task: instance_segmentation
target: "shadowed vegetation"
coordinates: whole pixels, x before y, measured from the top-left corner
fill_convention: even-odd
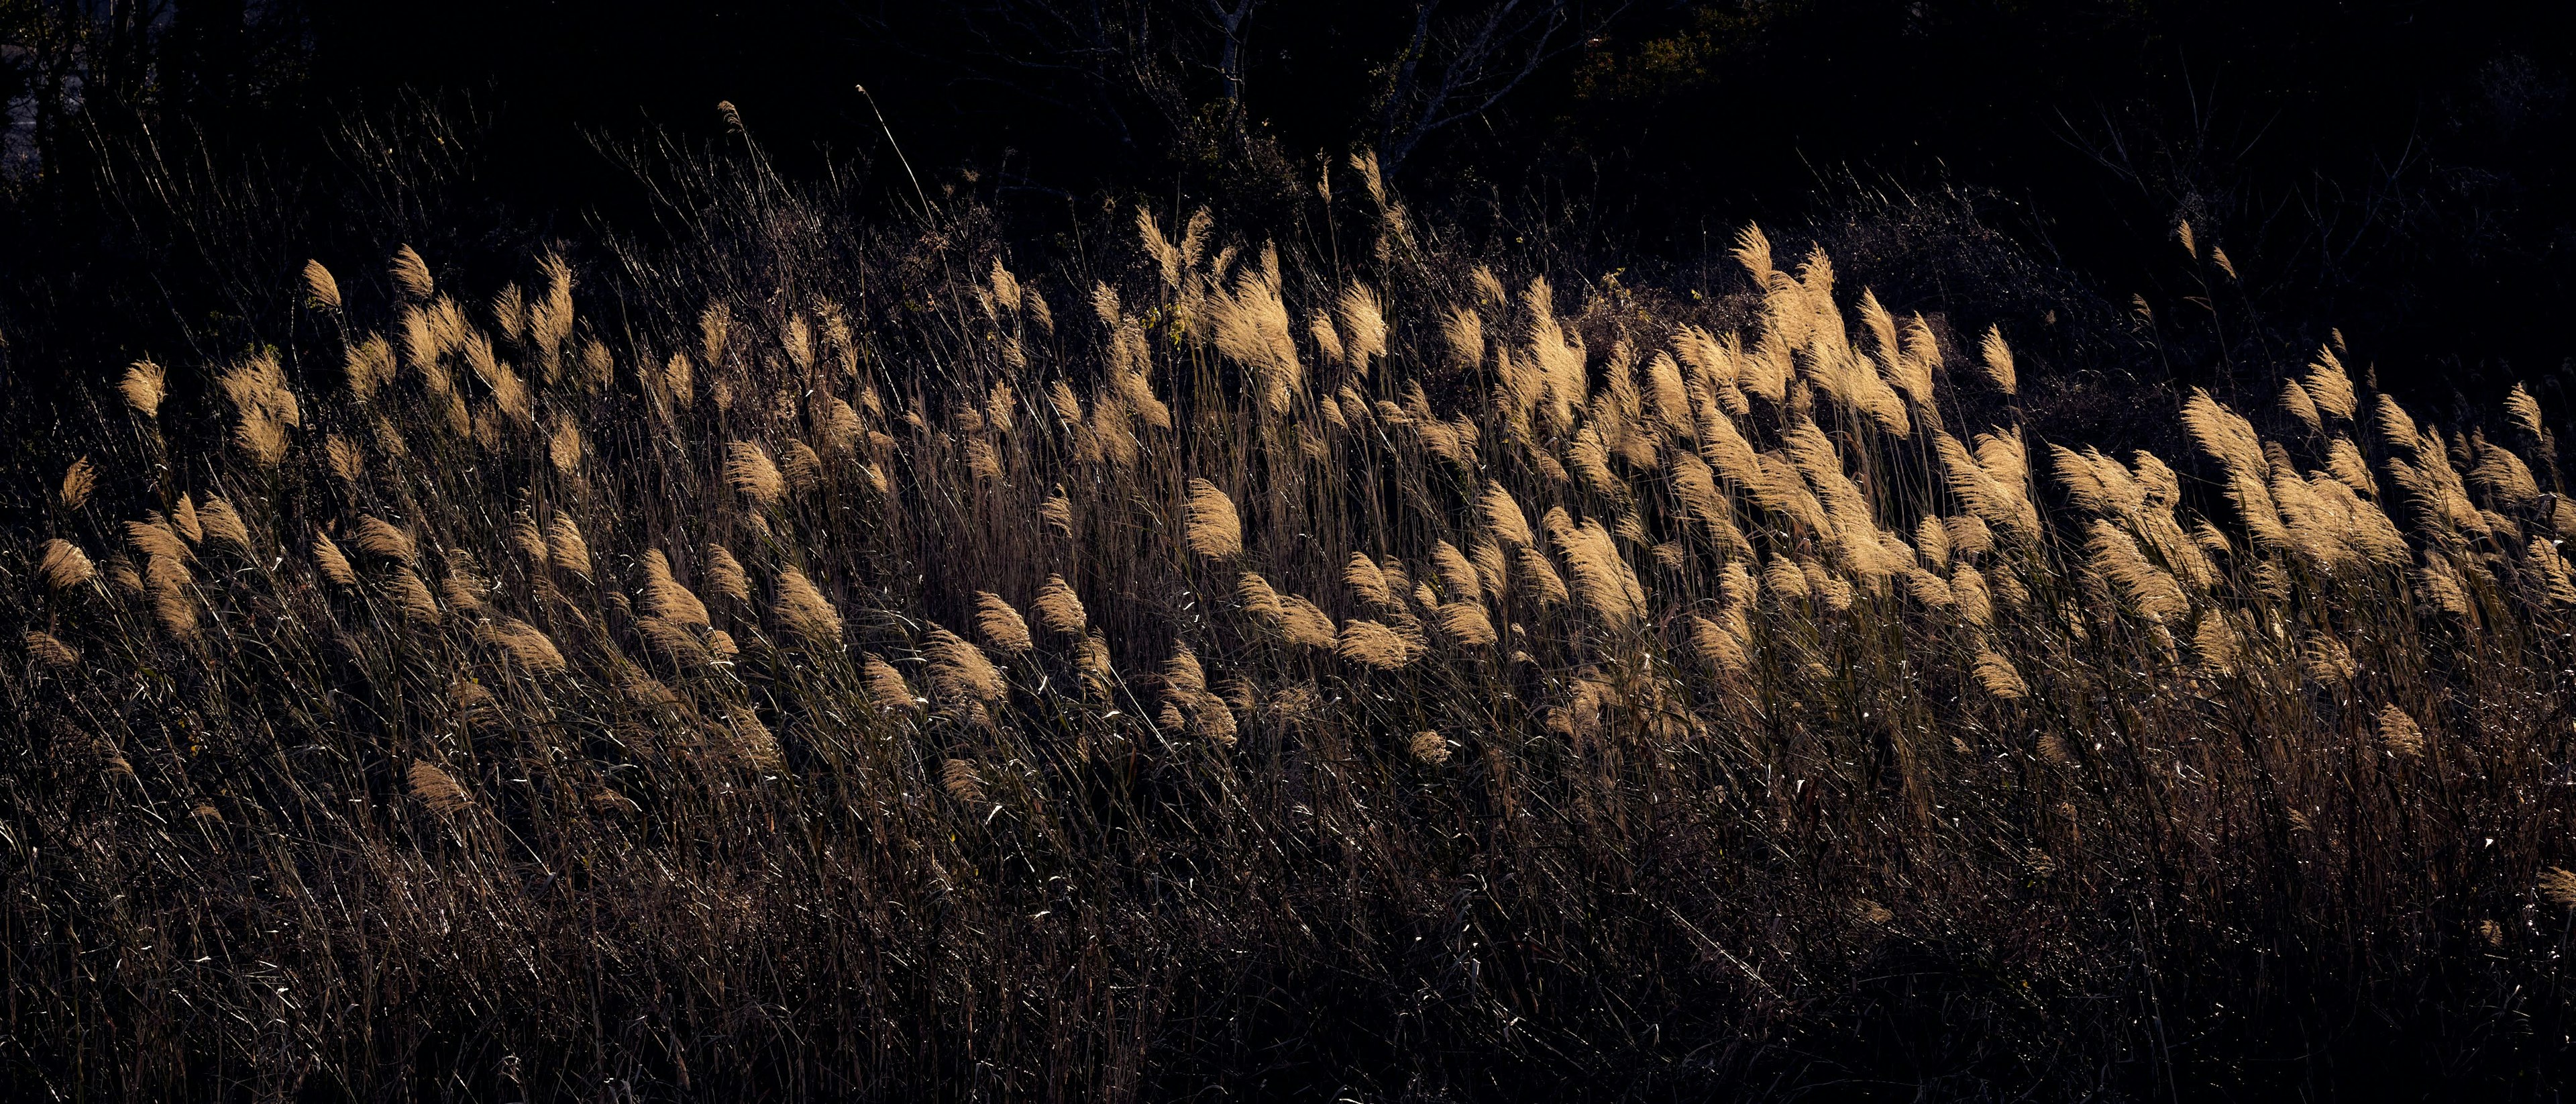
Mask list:
[[[0,561],[0,618],[21,645],[5,667],[7,1084],[37,1097],[1152,1099],[1194,1094],[1392,1099],[1737,1096],[2175,1098],[2227,1084],[2331,1096],[2442,1075],[2494,1095],[2543,1097],[2568,1072],[2569,616],[2576,603],[2552,408],[2520,388],[2438,419],[2381,393],[2338,334],[2287,369],[2224,373],[2221,393],[2133,384],[2115,394],[2163,451],[2100,451],[2076,363],[2021,355],[2006,319],[1888,309],[1817,250],[1746,227],[1699,297],[1554,271],[1408,212],[1367,155],[1331,167],[1289,234],[1238,230],[1195,208],[1115,208],[1069,249],[1011,252],[970,201],[924,196],[914,217],[852,222],[830,192],[781,182],[756,154],[669,164],[671,241],[527,256],[511,277],[476,283],[408,245],[357,261],[274,266],[294,309],[242,318],[256,342],[111,372],[19,453],[27,497]],[[2234,264],[2183,225],[2172,253],[2221,288]]]

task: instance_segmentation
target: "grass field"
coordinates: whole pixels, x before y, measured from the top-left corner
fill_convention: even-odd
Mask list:
[[[2114,454],[2046,434],[2023,409],[2015,334],[1968,315],[1891,313],[1806,246],[1747,227],[1710,296],[1513,268],[1414,218],[1361,158],[1314,196],[1324,240],[1245,236],[1188,206],[1137,211],[1117,239],[1032,257],[934,215],[854,236],[784,189],[746,187],[706,202],[680,249],[527,256],[515,281],[472,284],[418,251],[274,272],[303,303],[264,343],[218,358],[85,368],[87,404],[39,437],[0,574],[5,772],[5,1079],[17,1099],[930,1099],[2210,1098],[2216,1090],[2370,1097],[2426,1087],[2549,1100],[2569,1070],[2571,608],[2555,392],[2515,389],[2481,421],[2436,421],[2381,393],[2339,336],[2259,391],[2136,390],[2116,400],[2185,447]],[[2233,265],[2183,227],[2174,255],[2225,281]]]

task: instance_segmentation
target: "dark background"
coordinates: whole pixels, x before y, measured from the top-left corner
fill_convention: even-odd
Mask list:
[[[371,266],[397,233],[451,266],[512,266],[537,242],[656,231],[657,202],[619,147],[742,148],[714,105],[724,99],[785,179],[843,172],[843,198],[865,217],[902,217],[925,193],[962,192],[1030,245],[1054,244],[1113,200],[1212,201],[1238,225],[1261,226],[1311,196],[1319,156],[1378,149],[1416,214],[1524,246],[1528,265],[1691,290],[1732,286],[1722,252],[1737,226],[1759,219],[1789,251],[1821,241],[1846,275],[1899,307],[2100,330],[2105,337],[2050,346],[2131,375],[2226,383],[2249,362],[2295,363],[2337,326],[2389,386],[2434,400],[2567,371],[2562,313],[2576,272],[2570,86],[2576,31],[2563,4],[1926,0],[1515,3],[1276,0],[1230,11],[1212,0],[919,3],[413,2],[0,0],[0,84],[16,120],[0,210],[0,333],[16,385],[102,378],[134,355],[213,356],[259,332],[257,305],[229,286],[286,282],[307,255]],[[2239,282],[2183,255],[2173,229],[2184,218],[2231,257]],[[2194,310],[2241,313],[2239,333],[2186,336]],[[1435,111],[1424,92],[1446,74],[1464,88]]]

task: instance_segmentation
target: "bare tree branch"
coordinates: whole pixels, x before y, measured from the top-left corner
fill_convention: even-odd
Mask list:
[[[1394,172],[1435,132],[1489,112],[1550,62],[1581,45],[1627,9],[1626,0],[1587,12],[1577,0],[1494,0],[1478,9],[1443,11],[1445,0],[1417,0],[1413,30],[1393,69],[1379,108],[1377,151],[1385,171]]]

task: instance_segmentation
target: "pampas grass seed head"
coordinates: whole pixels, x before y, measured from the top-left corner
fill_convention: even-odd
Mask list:
[[[327,534],[316,531],[312,552],[316,561],[325,578],[340,586],[353,587],[358,584],[358,576],[345,555]]]
[[[989,591],[978,591],[975,621],[978,632],[989,646],[1002,653],[1015,654],[1031,650],[1035,643],[1021,614],[1006,600]]]
[[[587,578],[591,573],[591,559],[588,545],[577,526],[569,515],[558,514],[548,529],[547,545],[548,560],[553,566]]]
[[[970,763],[964,759],[950,758],[943,761],[941,772],[941,785],[944,790],[961,803],[980,804],[986,800],[983,784]]]
[[[341,293],[336,280],[326,267],[319,260],[309,260],[302,273],[307,291],[307,302],[314,308],[337,313],[342,307]]]
[[[1061,575],[1050,575],[1042,585],[1034,605],[1040,626],[1051,634],[1070,636],[1083,636],[1087,623],[1086,612],[1077,595]]]
[[[1004,696],[1006,685],[1001,673],[979,648],[945,629],[933,627],[924,651],[929,661],[929,683],[935,695],[953,701],[997,702]]]
[[[470,795],[448,772],[423,760],[415,760],[406,773],[411,795],[439,815],[451,815],[462,811],[472,805]]]
[[[1459,643],[1469,647],[1487,647],[1497,643],[1498,635],[1482,604],[1472,601],[1461,601],[1440,605],[1436,612],[1436,620],[1443,632]]]
[[[1241,524],[1232,500],[1207,480],[1194,477],[1188,481],[1185,533],[1186,544],[1195,554],[1210,558],[1225,558],[1239,555],[1243,550]]]
[[[725,475],[732,488],[762,507],[774,507],[783,499],[786,491],[784,478],[765,450],[756,442],[738,440],[728,443]]]
[[[909,709],[917,705],[918,701],[911,688],[898,670],[876,653],[864,654],[862,661],[862,679],[869,702],[880,709]]]
[[[778,597],[773,612],[778,621],[793,634],[818,647],[834,648],[839,645],[843,625],[841,616],[804,573],[792,567],[780,569],[777,581]]]
[[[1974,664],[1973,674],[1980,687],[1996,698],[2008,701],[2016,701],[2028,697],[2028,687],[2020,674],[2002,654],[1991,649],[1979,652]]]
[[[68,468],[59,488],[59,503],[66,512],[76,512],[88,501],[95,489],[97,481],[96,470],[89,458],[83,456]]]
[[[406,619],[422,625],[437,625],[442,619],[442,612],[432,592],[419,576],[408,567],[397,566],[386,579],[385,587],[389,600]]]
[[[425,301],[431,298],[435,290],[434,280],[424,259],[410,245],[406,244],[399,247],[394,256],[391,267],[391,275],[398,289],[407,297],[416,301]]]
[[[496,617],[477,626],[476,635],[485,643],[497,649],[522,668],[534,674],[545,675],[563,674],[569,665],[552,640],[540,630],[525,622],[505,617]]]
[[[1981,363],[1988,381],[2006,395],[2017,395],[2017,374],[2013,354],[1996,326],[1989,329],[1981,344]]]
[[[1393,608],[1398,605],[1392,588],[1378,564],[1362,553],[1354,552],[1344,574],[1344,579],[1362,603],[1373,608]]]
[[[408,564],[417,562],[415,544],[407,533],[372,515],[363,515],[360,520],[356,543],[361,552],[372,556],[399,561]]]
[[[1416,761],[1428,766],[1437,766],[1447,763],[1452,754],[1449,742],[1437,732],[1426,731],[1417,733],[1408,741],[1408,751]]]
[[[248,553],[252,550],[252,540],[247,524],[225,498],[210,497],[198,512],[200,527],[206,539],[231,545],[241,552]]]
[[[158,556],[182,563],[194,559],[193,555],[169,523],[154,515],[150,521],[126,523],[129,546],[137,553],[147,557]]]
[[[52,635],[39,631],[29,631],[24,634],[24,645],[30,658],[41,665],[59,670],[67,670],[79,665],[79,652]]]
[[[165,395],[166,381],[164,370],[157,364],[147,359],[134,362],[123,376],[118,386],[119,392],[129,407],[147,419],[156,418],[158,409]]]
[[[2421,755],[2424,745],[2421,727],[2405,710],[2392,703],[2382,709],[2377,718],[2382,745],[2395,755],[2411,758]]]
[[[711,624],[707,609],[697,596],[673,576],[666,556],[658,549],[651,549],[644,556],[645,583],[642,589],[647,611],[652,616],[686,626],[706,627]]]
[[[1343,626],[1337,645],[1337,652],[1342,658],[1379,671],[1397,670],[1409,664],[1413,657],[1412,650],[1404,639],[1386,625],[1370,620],[1352,620]]]
[[[708,561],[705,570],[706,585],[717,595],[738,602],[749,602],[750,594],[747,576],[740,564],[723,545],[708,545],[707,550]]]
[[[2537,882],[2537,891],[2542,898],[2565,908],[2576,909],[2576,872],[2552,866],[2541,873]]]
[[[1320,650],[1336,649],[1341,636],[1332,618],[1312,602],[1300,596],[1284,595],[1279,598],[1280,628],[1290,643],[1296,646]]]
[[[92,560],[82,549],[66,540],[55,538],[47,541],[41,552],[37,575],[51,592],[60,594],[91,581],[97,573]]]

